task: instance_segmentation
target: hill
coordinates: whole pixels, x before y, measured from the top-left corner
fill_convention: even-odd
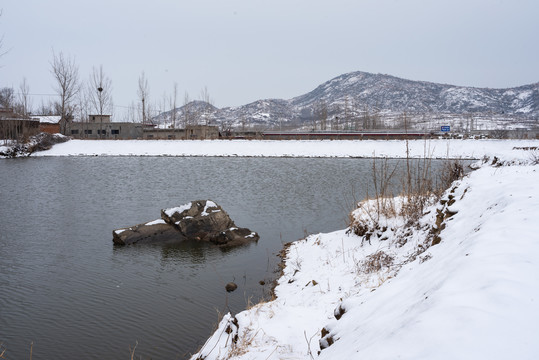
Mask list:
[[[463,129],[528,128],[538,127],[539,111],[539,83],[504,89],[476,88],[409,80],[387,75],[367,73],[358,71],[341,75],[320,85],[310,92],[288,100],[278,99],[259,100],[239,107],[227,107],[219,109],[207,103],[196,101],[159,115],[156,119],[159,124],[171,123],[173,111],[177,118],[194,123],[213,123],[225,128],[267,130],[268,129],[284,129],[355,130],[377,128],[403,128],[406,116],[407,126],[428,130],[436,128],[444,124]],[[177,120],[176,126],[181,126],[183,120]]]

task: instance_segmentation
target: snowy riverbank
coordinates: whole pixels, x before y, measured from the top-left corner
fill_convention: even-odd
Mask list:
[[[192,359],[444,359],[510,358],[535,359],[539,351],[536,336],[539,332],[539,249],[536,220],[539,213],[539,170],[537,151],[517,156],[510,152],[503,153],[501,158],[513,160],[502,165],[492,158],[478,169],[452,185],[439,202],[430,207],[416,225],[407,227],[400,218],[382,218],[379,232],[370,237],[370,242],[346,230],[314,235],[293,243],[287,250],[284,270],[275,290],[276,299],[253,307],[236,315],[226,314],[214,334]],[[355,218],[370,220],[360,211],[355,211]],[[434,231],[441,240],[437,245],[432,245]]]
[[[217,156],[282,157],[384,157],[401,158],[406,157],[406,142],[401,140],[364,140],[360,141],[346,140],[293,140],[281,141],[259,140],[194,140],[190,141],[172,140],[124,140],[120,141],[110,140],[71,140],[65,143],[54,145],[50,150],[33,153],[31,157],[38,156]],[[539,146],[539,140],[434,140],[413,140],[408,142],[410,156],[415,157],[452,158],[481,159],[484,155],[501,158],[504,154],[511,153],[515,156],[525,156],[525,151],[512,149],[517,148]]]

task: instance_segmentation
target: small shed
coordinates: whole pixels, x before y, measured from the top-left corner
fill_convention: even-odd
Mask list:
[[[32,118],[38,120],[39,122],[39,131],[42,132],[53,134],[58,133],[60,133],[60,122],[61,116],[54,115],[52,116],[39,115],[37,116],[32,116]]]

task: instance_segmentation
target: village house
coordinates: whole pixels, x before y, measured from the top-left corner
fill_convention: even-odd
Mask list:
[[[32,119],[39,120],[39,132],[43,132],[53,134],[60,133],[60,122],[61,116],[55,115],[32,115]]]

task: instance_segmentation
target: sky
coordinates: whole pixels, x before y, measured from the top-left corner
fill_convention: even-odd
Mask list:
[[[178,84],[178,103],[182,104],[187,93],[190,99],[201,99],[201,91],[206,88],[214,105],[218,107],[238,106],[269,98],[289,99],[309,92],[324,82],[342,74],[355,71],[387,74],[408,79],[477,87],[505,88],[539,82],[539,20],[539,2],[535,0],[273,0],[162,0],[142,1],[97,0],[89,1],[57,0],[0,0],[0,32],[4,54],[0,59],[0,86],[18,88],[25,77],[29,86],[34,108],[49,97],[40,94],[54,94],[54,81],[50,71],[53,52],[73,58],[78,66],[81,79],[87,81],[93,68],[101,66],[112,82],[115,114],[137,101],[138,79],[144,71],[150,90],[150,98],[156,109],[169,107],[162,104],[172,95],[174,83]]]

